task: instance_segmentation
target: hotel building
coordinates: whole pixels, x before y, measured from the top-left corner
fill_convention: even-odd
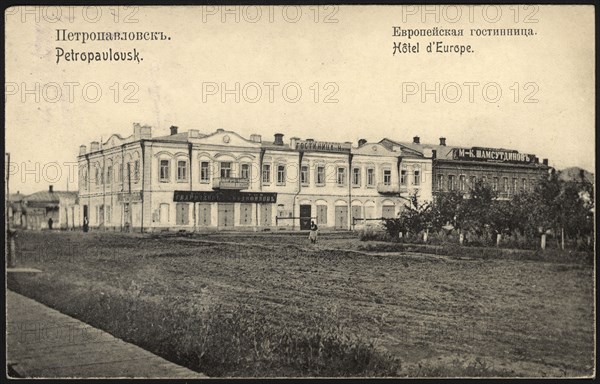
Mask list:
[[[416,194],[421,201],[431,200],[433,175],[432,152],[415,150],[392,142],[369,143],[362,139],[355,145],[349,142],[333,143],[293,137],[286,144],[282,134],[274,134],[274,141],[264,141],[259,134],[245,138],[234,132],[221,129],[207,135],[193,129],[180,133],[177,127],[171,127],[169,136],[153,136],[151,127],[134,124],[132,136],[125,137],[115,134],[102,143],[92,141],[89,147],[82,145],[78,156],[79,172],[79,202],[82,214],[92,227],[116,230],[155,231],[168,230],[249,230],[308,229],[312,219],[322,228],[347,230],[377,223],[381,217],[397,217],[410,195]]]

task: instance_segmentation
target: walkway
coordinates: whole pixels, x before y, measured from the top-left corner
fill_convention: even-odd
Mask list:
[[[206,376],[170,362],[130,343],[125,342],[107,333],[7,289],[6,293],[7,327],[7,362],[9,375],[26,378],[83,378],[88,377],[109,378],[200,378]]]

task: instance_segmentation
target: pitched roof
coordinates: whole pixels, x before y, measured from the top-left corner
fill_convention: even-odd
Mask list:
[[[188,140],[188,133],[190,132],[182,132],[175,134],[156,137],[153,137],[152,140],[170,141],[177,142],[187,142]],[[203,137],[206,135],[199,134],[199,137]]]
[[[11,202],[18,202],[24,199],[25,196],[26,198],[26,195],[22,194],[18,192],[18,193],[13,194],[9,194],[8,201]]]
[[[40,191],[27,196],[22,200],[27,201],[44,202],[55,203],[59,203],[61,198],[78,198],[78,192],[74,191],[55,191],[51,192],[47,191]]]
[[[558,171],[558,176],[561,180],[571,182],[577,182],[581,181],[582,174],[583,172],[583,178],[588,182],[594,183],[594,174],[583,169],[578,167],[570,167],[565,169]]]
[[[386,145],[386,141],[400,146],[403,151],[420,157],[424,156],[424,150],[427,149],[436,150],[436,158],[452,159],[452,149],[457,148],[463,148],[461,147],[451,147],[439,145],[431,144],[417,144],[413,142],[396,141],[388,138],[385,138],[379,142]],[[389,145],[386,146],[391,147]]]
[[[266,149],[285,150],[290,150],[293,148],[290,148],[289,144],[285,144],[285,143],[280,145],[276,144],[272,141],[262,141],[261,143],[261,147]]]

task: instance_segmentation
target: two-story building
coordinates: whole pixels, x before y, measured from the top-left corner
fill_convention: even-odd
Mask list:
[[[492,187],[500,199],[508,199],[521,191],[532,190],[542,177],[547,176],[549,170],[548,159],[543,159],[541,163],[535,155],[522,153],[511,149],[495,148],[446,146],[446,138],[441,137],[438,144],[429,144],[421,143],[419,137],[415,136],[412,142],[402,142],[385,138],[382,142],[388,145],[398,145],[417,154],[431,157],[433,170],[432,174],[433,180],[432,190],[433,194],[441,192],[458,191],[468,196],[469,190],[474,184],[476,180],[481,180]]]
[[[431,158],[397,145],[360,141],[355,148],[350,142],[334,143],[293,137],[285,144],[282,134],[274,134],[274,141],[263,141],[260,135],[252,135],[247,139],[234,132],[219,129],[209,135],[193,130],[178,132],[178,127],[171,127],[170,135],[153,137],[151,127],[134,124],[133,135],[124,138],[116,133],[103,143],[91,142],[89,152],[84,144],[79,148],[79,189],[82,214],[92,227],[120,230],[152,231],[167,230],[249,229],[253,230],[282,229],[308,229],[312,219],[322,228],[348,229],[367,224],[367,219],[397,216],[411,194],[416,193],[424,200],[431,200]]]

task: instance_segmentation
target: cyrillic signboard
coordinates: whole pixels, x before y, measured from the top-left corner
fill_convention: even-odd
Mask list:
[[[124,202],[128,203],[129,202],[141,202],[142,200],[142,192],[140,191],[136,191],[138,192],[133,192],[129,193],[125,192],[122,193],[117,196],[117,200],[119,203]]]
[[[237,202],[250,203],[275,203],[277,198],[277,193],[251,192],[242,192],[231,190],[221,190],[217,191],[174,191],[173,202],[224,202],[233,203]]]
[[[325,141],[314,141],[300,140],[296,142],[296,150],[305,151],[333,152],[338,152],[349,153],[351,149],[351,144],[349,143],[323,142]]]
[[[529,164],[534,163],[536,158],[535,155],[519,153],[518,151],[514,150],[495,149],[489,148],[474,147],[470,149],[464,148],[453,148],[453,159],[458,160],[467,160],[480,161],[499,162],[516,163]]]

